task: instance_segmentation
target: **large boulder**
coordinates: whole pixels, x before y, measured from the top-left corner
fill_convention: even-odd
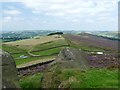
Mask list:
[[[78,68],[82,70],[86,70],[88,67],[86,55],[83,51],[79,49],[71,48],[67,47],[69,48],[65,48],[59,52],[61,53],[58,54],[58,56],[55,61],[56,63],[60,64],[61,68]]]
[[[13,59],[10,55],[9,53],[8,55],[8,53],[1,50],[0,51],[0,59],[1,57],[0,62],[3,64],[0,64],[1,69],[2,67],[2,73],[1,71],[2,75],[2,88],[20,88],[19,83],[19,79],[17,75],[17,72],[16,65]]]
[[[86,54],[82,51],[80,49],[70,48],[63,48],[65,49],[61,50],[59,54],[58,55],[58,56],[55,61],[51,63],[49,68],[44,74],[44,76],[42,82],[42,87],[45,88],[68,88],[72,82],[79,83],[79,81],[77,81],[76,76],[75,78],[73,74],[77,73],[78,72],[85,72],[88,68],[87,60],[86,58]],[[65,79],[65,75],[64,77],[66,71],[68,71],[68,75],[70,73],[72,73],[73,76],[68,78],[69,79]]]

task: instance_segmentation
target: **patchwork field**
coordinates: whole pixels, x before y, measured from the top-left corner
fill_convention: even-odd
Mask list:
[[[8,52],[12,55],[15,60],[16,64],[19,65],[23,64],[22,66],[26,64],[24,63],[30,63],[28,62],[39,60],[44,62],[45,61],[49,59],[50,60],[52,59],[50,58],[55,58],[59,52],[62,48],[68,46],[67,42],[66,42],[62,36],[57,37],[59,36],[57,35],[54,35],[50,36],[43,36],[32,39],[21,40],[12,42],[7,42],[2,44],[2,49]]]

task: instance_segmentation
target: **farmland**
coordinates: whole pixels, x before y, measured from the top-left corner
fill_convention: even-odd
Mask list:
[[[57,35],[53,35],[51,36],[42,36],[38,38],[30,39],[22,40],[11,42],[7,42],[2,44],[2,49],[10,53],[13,57],[14,58],[17,65],[24,64],[31,61],[39,60],[43,60],[45,57],[45,59],[53,57],[51,58],[55,58],[56,56],[62,48],[68,46],[68,45],[64,39],[65,38],[59,37],[58,39]],[[21,57],[22,58],[19,57],[22,56],[24,57],[23,58]],[[24,58],[25,57],[26,55],[26,58]],[[57,48],[58,47],[60,48]]]
[[[42,36],[30,39],[21,40],[10,42],[4,42],[2,45],[2,49],[10,53],[14,59],[16,63],[18,70],[19,70],[18,75],[20,78],[20,84],[23,89],[28,88],[42,88],[40,87],[49,88],[56,88],[60,87],[65,88],[112,88],[118,88],[118,57],[118,43],[116,40],[112,40],[105,38],[100,37],[90,34],[84,33],[80,33],[82,34],[63,34],[62,36],[58,37],[58,35],[46,36]],[[64,58],[62,58],[63,61],[59,62],[59,59],[57,62],[58,57],[63,56],[59,54],[63,51],[63,55],[65,55],[65,58],[70,59],[69,61],[65,60],[64,62]],[[85,70],[81,70],[84,66],[87,67]],[[65,53],[64,51],[65,47],[67,51]]]

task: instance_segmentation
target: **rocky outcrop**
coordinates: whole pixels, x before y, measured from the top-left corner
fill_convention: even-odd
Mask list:
[[[62,65],[61,69],[62,67],[65,68],[78,68],[82,70],[84,70],[88,68],[87,60],[86,59],[86,55],[82,50],[73,48],[65,48],[61,51],[60,52],[58,56],[55,61],[56,63],[60,63],[61,67]]]
[[[70,77],[67,79],[64,78],[64,70],[68,71],[72,69],[73,71],[84,72],[89,68],[88,64],[87,63],[86,54],[82,51],[80,49],[70,48],[63,48],[65,49],[61,50],[58,56],[54,62],[50,65],[49,69],[45,72],[42,83],[42,87],[45,88],[68,88],[72,82],[79,83],[75,77]]]
[[[2,75],[2,88],[20,88],[19,83],[18,84],[19,79],[17,75],[17,72],[16,65],[13,59],[10,55],[9,53],[8,55],[8,53],[1,50],[0,51],[0,55],[1,59],[0,62],[2,62],[2,64],[0,66],[2,69],[2,73],[1,71]]]

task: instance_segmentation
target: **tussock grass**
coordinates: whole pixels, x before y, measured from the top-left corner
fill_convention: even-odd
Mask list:
[[[41,88],[41,82],[43,75],[42,73],[39,73],[29,76],[22,77],[19,82],[22,89],[24,90],[28,90],[29,87],[29,90],[33,90],[33,88]]]
[[[48,84],[48,82],[47,81],[51,81],[53,83],[49,83],[51,85],[47,86],[44,86],[45,87],[58,88],[56,87],[67,88],[118,88],[118,71],[116,70],[100,69],[90,69],[86,71],[84,71],[84,72],[74,68],[75,69],[64,69],[56,68],[55,71],[50,72],[52,73],[48,72],[46,75],[46,80],[45,79],[44,83],[46,82],[47,82],[47,84],[46,85]],[[50,79],[49,75],[50,73],[50,75],[52,79]],[[47,78],[48,76],[49,78],[49,79]],[[44,85],[45,85],[45,84],[42,84]]]

